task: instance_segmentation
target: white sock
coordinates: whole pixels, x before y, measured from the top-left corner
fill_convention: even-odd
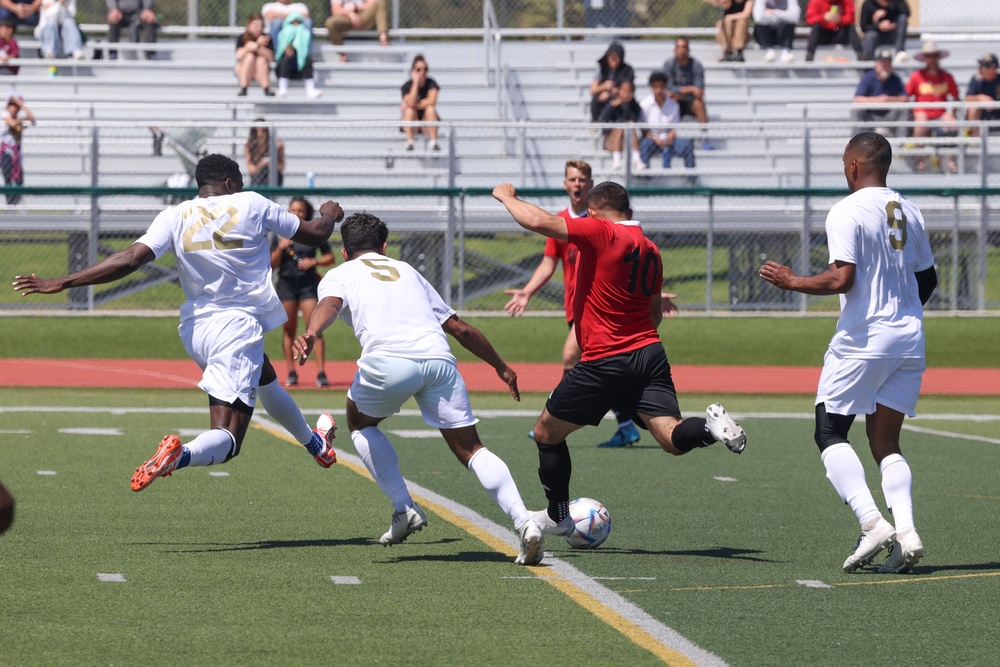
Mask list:
[[[515,529],[519,530],[530,518],[508,467],[504,461],[483,446],[474,453],[469,462],[468,467],[477,477],[482,485],[501,508],[514,522]]]
[[[189,466],[208,466],[224,462],[231,452],[235,451],[235,437],[227,430],[218,428],[202,433],[184,447],[190,454]]]
[[[307,93],[315,90],[315,79],[306,79],[304,82],[304,86]]]
[[[622,157],[622,152],[618,151],[614,151],[612,154],[613,160],[620,161],[621,161]]]
[[[375,426],[370,426],[351,432],[351,439],[364,464],[383,492],[390,500],[395,512],[403,512],[414,504],[409,493],[399,467],[398,455],[392,444],[381,430]]]
[[[826,448],[821,454],[821,459],[826,469],[828,478],[843,501],[851,507],[861,525],[864,526],[882,516],[867,485],[863,466],[855,451],[849,443],[839,443]]]
[[[288,431],[303,447],[310,443],[313,433],[296,403],[289,393],[276,380],[266,385],[258,386],[258,397],[261,404],[270,416]]]
[[[897,532],[913,528],[912,476],[910,467],[901,454],[891,454],[883,459],[880,465],[882,476],[882,487],[887,504],[891,511]]]
[[[287,92],[289,82],[289,78],[278,78],[278,95],[285,95]]]

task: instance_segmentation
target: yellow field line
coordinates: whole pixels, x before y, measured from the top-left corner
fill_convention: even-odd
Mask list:
[[[620,614],[589,595],[572,582],[546,568],[530,567],[526,569],[541,580],[546,582],[623,635],[631,642],[645,649],[671,667],[697,667],[697,664],[684,655],[665,646],[650,634]],[[493,535],[449,510],[419,495],[415,495],[414,499],[446,521],[481,541],[493,550],[513,558],[519,554],[513,548]],[[252,421],[251,426],[287,442],[302,446],[286,433]],[[337,464],[373,481],[365,467],[347,461],[338,460]]]

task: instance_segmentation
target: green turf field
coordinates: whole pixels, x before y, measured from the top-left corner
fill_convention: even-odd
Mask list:
[[[518,568],[496,539],[431,508],[429,526],[403,545],[383,549],[376,540],[388,526],[391,509],[379,490],[344,457],[343,464],[324,471],[301,449],[263,429],[252,428],[240,456],[222,467],[184,469],[137,494],[129,490],[128,477],[167,431],[191,434],[207,426],[206,401],[198,391],[5,390],[0,391],[0,476],[19,502],[16,523],[0,540],[0,664],[7,665],[373,665],[606,665],[685,664],[676,652],[648,647],[648,633],[615,621],[613,599],[625,600],[699,647],[701,664],[788,665],[902,664],[907,665],[995,665],[1000,651],[994,613],[1000,597],[1000,536],[994,528],[1000,505],[994,474],[1000,457],[996,398],[926,398],[917,409],[927,417],[907,422],[903,448],[913,469],[916,518],[927,553],[912,575],[844,574],[839,568],[858,536],[856,522],[825,479],[812,436],[810,397],[682,396],[682,409],[693,413],[719,397],[746,427],[749,445],[741,457],[717,446],[675,459],[650,446],[648,437],[627,450],[600,450],[592,446],[612,433],[613,423],[582,431],[569,440],[574,459],[573,491],[607,503],[615,525],[609,542],[593,552],[572,551],[558,538],[547,539],[548,567]],[[426,431],[420,418],[403,414],[385,422],[408,480],[509,530],[507,519],[437,437],[402,437],[392,431]],[[545,397],[528,395],[520,405],[498,394],[474,396],[484,442],[507,461],[530,509],[542,506],[535,448],[525,435]],[[295,396],[313,419],[322,408],[342,416],[343,393],[303,392]],[[598,594],[574,599],[562,584],[559,562],[572,565],[597,586]],[[877,489],[877,471],[862,450],[872,485]],[[859,451],[864,449],[862,423],[853,429]],[[488,409],[524,411],[523,415],[492,416]],[[98,575],[119,575],[124,581],[102,582]],[[354,453],[345,433],[337,445]]]

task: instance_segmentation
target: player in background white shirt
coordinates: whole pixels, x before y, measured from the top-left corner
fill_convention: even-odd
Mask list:
[[[427,425],[439,429],[450,448],[462,464],[475,474],[484,488],[513,521],[521,541],[516,564],[537,565],[543,558],[543,537],[540,528],[532,521],[506,464],[481,444],[465,385],[449,347],[446,333],[455,337],[461,345],[494,368],[515,399],[520,401],[516,373],[508,367],[482,332],[460,319],[424,278],[407,263],[384,256],[388,231],[384,222],[369,213],[352,214],[341,226],[344,263],[327,273],[319,285],[319,301],[312,314],[306,331],[292,344],[303,365],[319,335],[339,317],[352,327],[362,346],[357,372],[348,393],[346,414],[352,441],[370,474],[394,506],[391,527],[379,540],[384,545],[398,544],[428,523],[423,511],[414,503],[403,478],[395,449],[377,425],[397,412],[410,397],[415,397]]]
[[[241,192],[244,183],[237,163],[223,155],[209,155],[198,162],[195,175],[199,190],[196,198],[161,212],[144,235],[126,249],[76,273],[61,278],[15,277],[13,287],[24,294],[55,294],[65,289],[110,282],[123,278],[168,252],[175,254],[177,270],[187,301],[181,308],[180,336],[187,352],[204,371],[199,385],[209,396],[211,429],[183,446],[177,435],[165,435],[153,457],[135,470],[130,486],[138,492],[160,477],[187,466],[205,466],[224,462],[238,454],[258,397],[270,415],[285,427],[325,468],[337,461],[331,442],[336,427],[328,413],[320,417],[316,431],[311,430],[291,396],[281,386],[264,349],[263,333],[281,325],[287,317],[271,283],[269,231],[307,244],[324,243],[344,213],[338,204],[328,201],[320,207],[320,218],[305,222],[255,192]]]
[[[795,275],[790,268],[768,260],[760,270],[760,277],[780,288],[812,295],[840,294],[842,312],[825,358],[816,400],[816,440],[827,475],[841,499],[850,506],[863,529],[855,549],[842,566],[848,573],[868,563],[887,546],[892,547],[879,573],[908,573],[923,555],[923,545],[914,527],[911,471],[900,450],[899,441],[904,416],[913,417],[925,366],[923,308],[938,283],[933,259],[920,210],[885,184],[893,153],[887,140],[879,134],[868,132],[852,137],[842,156],[850,195],[832,208],[826,222],[830,259],[829,269],[810,278]],[[867,484],[862,463],[847,439],[850,428],[857,414],[866,414],[866,429],[871,451],[881,471],[881,486],[896,527],[884,519]]]

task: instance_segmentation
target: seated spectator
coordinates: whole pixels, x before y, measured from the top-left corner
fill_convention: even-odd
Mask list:
[[[154,0],[106,0],[108,12],[108,42],[115,43],[120,41],[122,28],[127,29],[133,41],[138,41],[144,43],[155,43],[157,39],[157,31],[158,27],[156,14],[154,8]],[[154,51],[147,51],[144,56],[148,60],[155,59],[156,55]],[[109,49],[109,58],[113,60],[117,59],[117,51]]]
[[[263,19],[261,15],[255,12],[248,16],[245,32],[238,37],[236,43],[236,62],[235,70],[238,77],[240,89],[237,95],[242,96],[247,96],[248,87],[252,79],[256,79],[263,90],[265,96],[274,96],[269,87],[270,64],[274,59],[274,51],[270,36],[263,32]]]
[[[328,31],[328,38],[333,45],[340,46],[344,44],[344,35],[353,30],[369,30],[375,27],[378,32],[380,45],[385,46],[389,45],[388,28],[388,17],[385,0],[330,0],[331,16],[326,20],[325,25]],[[340,57],[342,62],[348,62],[347,53],[341,52]]]
[[[1000,85],[1000,78],[998,78],[998,58],[996,54],[988,53],[978,59],[979,72],[971,78],[965,98],[965,102],[976,102],[993,104],[991,108],[977,107],[967,107],[967,121],[1000,121],[1000,97],[998,89]],[[972,136],[979,136],[979,128],[974,126],[971,130]]]
[[[668,80],[668,95],[679,105],[680,117],[692,116],[703,125],[709,123],[704,97],[705,78],[703,64],[690,56],[689,38],[682,36],[675,39],[674,50],[674,58],[668,60],[664,63],[663,70]],[[712,150],[712,144],[706,139],[701,147],[705,150]],[[706,132],[702,127],[702,133]]]
[[[428,76],[429,67],[423,56],[418,54],[412,61],[410,79],[401,86],[402,101],[400,108],[403,121],[439,121],[440,118],[436,110],[436,103],[439,92],[439,87],[435,80]],[[406,150],[413,151],[415,134],[424,133],[428,138],[428,148],[433,151],[440,150],[437,140],[438,126],[416,127],[409,126],[401,128],[407,137]]]
[[[36,38],[42,42],[42,53],[44,58],[71,57],[80,61],[84,56],[82,37],[75,19],[77,9],[76,0],[42,0],[41,10],[39,23],[34,32]]]
[[[314,24],[311,19],[308,5],[302,2],[291,2],[291,0],[276,0],[262,5],[261,14],[265,23],[265,28],[270,36],[272,45],[276,45],[278,41],[278,36],[285,20],[292,12],[300,15],[310,34],[310,52],[312,44],[311,37]]]
[[[936,42],[928,40],[923,44],[921,52],[915,55],[915,59],[925,63],[924,69],[913,71],[906,85],[906,92],[916,103],[938,103],[960,99],[957,86],[951,74],[940,67],[940,60],[948,56],[950,52],[938,48]],[[914,108],[913,112],[915,124],[913,133],[915,137],[926,137],[932,135],[932,128],[927,124],[933,121],[949,123],[958,123],[954,113],[948,108],[942,106]],[[953,135],[957,133],[957,126],[943,126],[934,129],[934,133],[940,135]],[[948,155],[948,168],[951,173],[957,173],[958,169],[954,156]],[[925,171],[927,164],[926,158],[920,157],[914,167],[916,171]]]
[[[28,106],[24,102],[23,97],[16,93],[9,93],[6,98],[5,108],[0,126],[0,168],[6,185],[24,185],[21,149],[22,135],[26,123],[35,124],[35,116]],[[6,199],[8,204],[13,205],[19,203],[21,199],[21,194],[7,194]]]
[[[598,61],[598,70],[595,78],[590,85],[590,92],[592,96],[591,107],[591,120],[596,122],[604,108],[615,95],[618,87],[624,82],[634,83],[634,69],[624,61],[625,49],[619,42],[612,42],[604,54]]]
[[[653,72],[648,79],[651,92],[640,104],[644,127],[643,136],[639,144],[640,164],[636,165],[636,171],[648,168],[650,164],[650,158],[658,152],[662,152],[662,163],[664,168],[670,168],[673,155],[678,155],[684,158],[686,168],[695,168],[694,146],[690,140],[677,137],[676,129],[670,126],[679,124],[681,116],[678,104],[667,94],[668,78],[664,72]]]
[[[630,81],[623,81],[616,89],[616,94],[607,103],[602,110],[598,118],[599,123],[635,123],[642,120],[642,109],[634,98],[634,83]],[[624,147],[626,128],[619,128],[604,129],[604,149],[612,153],[612,170],[621,169],[623,165],[622,154]],[[628,133],[632,148],[633,169],[640,168],[641,163],[637,133],[629,128]]]
[[[814,61],[816,48],[820,45],[838,44],[843,45],[849,44],[854,51],[858,60],[862,59],[862,50],[861,41],[855,26],[855,0],[809,0],[806,12],[806,23],[811,28],[807,46],[806,61]]]
[[[704,0],[722,10],[722,16],[716,23],[717,34],[716,39],[723,50],[722,62],[744,62],[745,58],[743,52],[749,39],[749,29],[753,0]]]
[[[262,125],[251,127],[248,139],[245,145],[245,154],[247,169],[251,177],[251,185],[270,185],[271,148],[270,133],[268,127],[262,124],[265,122],[263,118],[256,118],[254,122]],[[285,153],[283,140],[278,139],[276,143],[277,157],[277,167],[276,184],[279,186],[283,185],[283,173],[285,165]]]
[[[306,26],[306,19],[293,11],[285,20],[279,35],[275,52],[278,58],[276,69],[278,78],[278,96],[286,96],[290,79],[303,79],[305,88],[305,93],[308,98],[319,98],[323,93],[316,88],[312,58],[310,54],[311,32]]]
[[[782,62],[788,63],[794,60],[792,49],[796,26],[801,14],[801,10],[797,0],[754,0],[753,12],[755,40],[765,49],[764,62],[773,62],[776,58],[776,48],[780,47],[782,51],[780,58]]]
[[[11,65],[6,64],[10,59],[19,57],[19,47],[14,34],[16,23],[13,19],[7,18],[0,20],[0,74],[11,75],[16,75],[19,71],[19,66]]]
[[[0,0],[0,21],[7,19],[12,19],[15,24],[15,28],[20,25],[26,25],[32,27],[37,26],[40,19],[41,0]]]
[[[906,51],[907,27],[910,14],[910,9],[906,0],[865,0],[861,8],[859,24],[862,34],[862,55],[865,60],[872,60],[877,47],[886,46],[894,48],[896,53],[893,61],[897,64],[907,61],[909,57]]]
[[[889,49],[881,49],[876,55],[874,68],[864,73],[859,82],[853,101],[857,104],[886,104],[883,108],[858,108],[851,111],[852,122],[858,123],[854,131],[855,134],[866,131],[873,131],[887,137],[907,134],[904,128],[887,125],[885,123],[896,123],[909,120],[909,110],[904,107],[895,106],[894,103],[904,103],[910,101],[905,86],[899,76],[893,72],[893,52]]]

